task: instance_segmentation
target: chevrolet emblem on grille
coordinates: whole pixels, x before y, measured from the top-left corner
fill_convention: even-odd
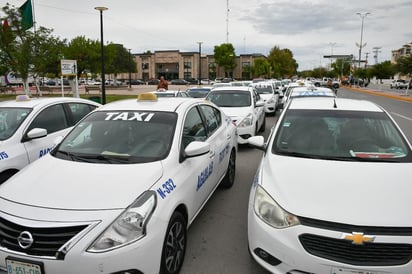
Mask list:
[[[373,242],[375,238],[375,236],[367,235],[362,234],[364,233],[352,232],[352,234],[344,233],[341,238],[352,242],[352,244],[358,245],[362,245],[367,242]]]

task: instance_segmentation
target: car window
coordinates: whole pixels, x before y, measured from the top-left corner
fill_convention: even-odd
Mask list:
[[[46,108],[43,110],[34,118],[33,122],[29,125],[28,131],[34,128],[42,128],[46,129],[48,134],[67,128],[69,126],[66,117],[62,104],[57,104]]]
[[[272,152],[302,157],[333,158],[364,158],[370,160],[377,160],[381,159],[397,161],[409,161],[411,154],[410,150],[406,142],[396,127],[384,112],[364,112],[338,111],[338,112],[315,110],[289,110],[285,115],[281,123],[272,148]]]
[[[95,106],[83,103],[70,103],[66,104],[68,105],[72,115],[73,123],[74,124],[75,124],[80,121],[83,117],[97,107],[95,107]]]
[[[215,108],[211,106],[205,105],[201,105],[200,107],[203,113],[206,120],[206,124],[209,132],[209,135],[212,135],[221,125],[221,116],[220,111]]]
[[[139,163],[157,161],[165,158],[169,153],[173,139],[177,116],[175,113],[165,112],[153,112],[147,111],[139,113],[133,111],[115,112],[109,112],[97,111],[88,116],[77,125],[60,144],[55,155],[66,159],[89,162],[122,164]]]
[[[186,116],[184,124],[182,140],[184,149],[188,144],[189,144],[194,141],[202,141],[206,140],[207,137],[206,132],[205,125],[204,125],[199,112],[197,108],[195,107],[190,110]]]
[[[3,140],[10,138],[28,116],[32,109],[26,108],[0,108],[0,141]]]
[[[207,97],[207,99],[215,104],[220,107],[246,107],[251,106],[251,96],[249,91],[221,91],[217,92],[211,92]]]

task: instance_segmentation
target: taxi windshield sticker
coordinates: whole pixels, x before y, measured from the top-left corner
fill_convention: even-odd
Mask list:
[[[127,121],[134,121],[132,120],[140,121],[149,122],[155,114],[154,113],[150,113],[142,112],[143,113],[135,112],[109,112],[105,114],[107,115],[106,116],[105,120],[110,120],[114,121],[118,120]]]

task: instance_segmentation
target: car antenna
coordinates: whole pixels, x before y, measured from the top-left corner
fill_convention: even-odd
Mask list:
[[[335,97],[334,99],[334,103],[333,108],[337,108],[336,99]]]

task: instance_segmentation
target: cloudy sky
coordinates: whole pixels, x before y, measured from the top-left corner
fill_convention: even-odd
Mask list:
[[[155,51],[164,50],[198,51],[198,42],[202,42],[202,54],[213,54],[213,46],[228,42],[234,45],[236,54],[260,53],[266,55],[275,46],[290,49],[299,65],[299,71],[327,65],[330,61],[323,55],[340,54],[344,55],[353,54],[358,60],[362,25],[361,14],[369,13],[364,19],[362,42],[367,44],[362,48],[362,59],[368,59],[368,64],[375,64],[375,48],[379,48],[377,59],[378,63],[390,59],[392,50],[399,49],[403,45],[412,41],[411,17],[412,9],[412,0],[347,0],[343,1],[329,0],[202,0],[33,0],[37,25],[52,29],[54,35],[70,40],[81,35],[91,39],[100,40],[100,13],[93,8],[101,5],[109,9],[103,13],[105,42],[121,43],[133,53],[141,53],[147,50]],[[17,7],[23,4],[25,0],[0,0],[1,7],[8,3]]]

